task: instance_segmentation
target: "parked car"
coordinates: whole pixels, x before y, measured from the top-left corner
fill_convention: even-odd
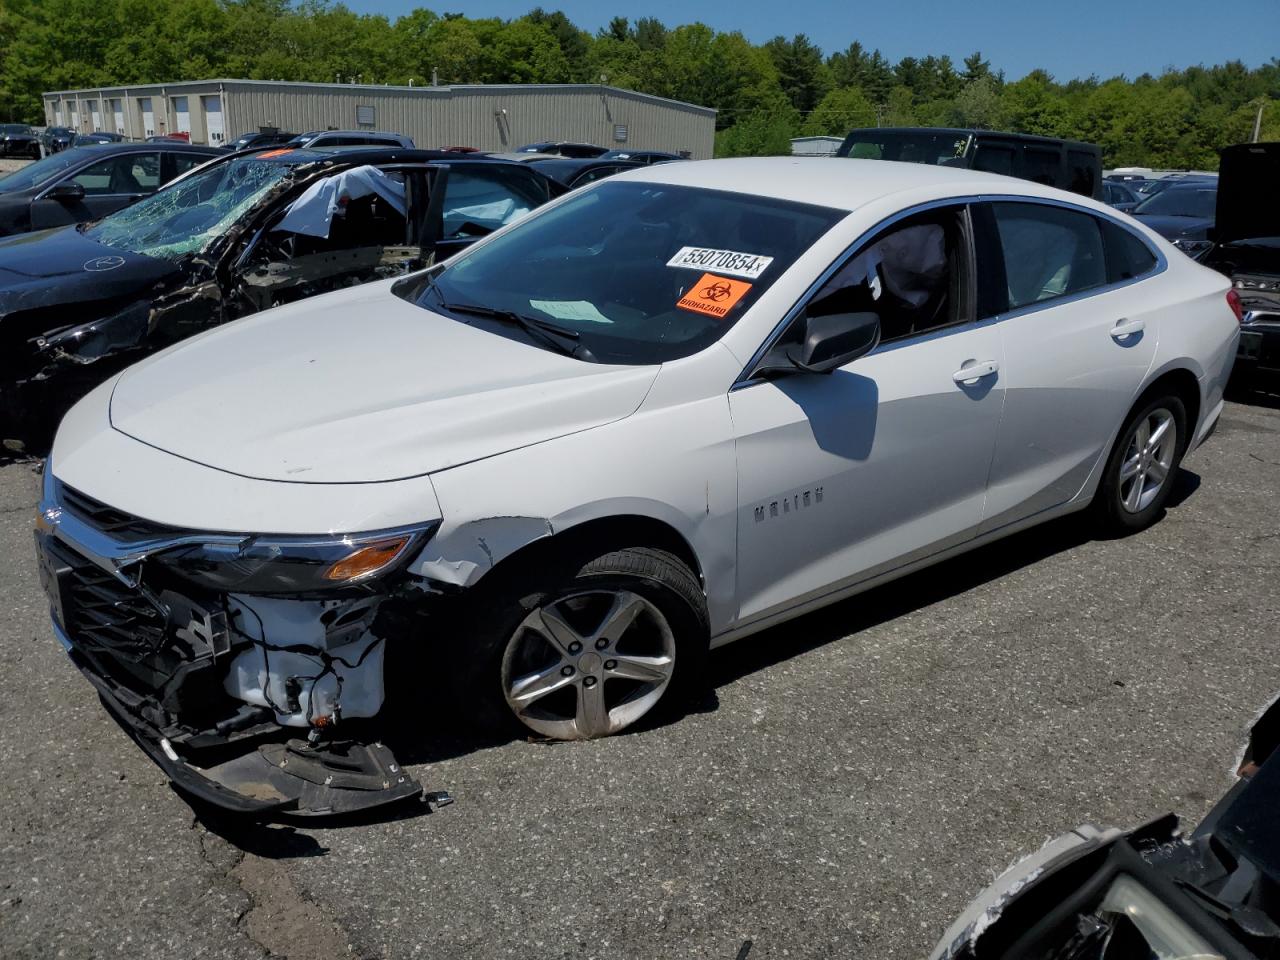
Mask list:
[[[0,178],[0,237],[97,219],[125,207],[150,194],[169,181],[218,154],[215,149],[176,144],[124,143],[65,149]]]
[[[1155,195],[1170,187],[1190,182],[1203,182],[1216,183],[1216,176],[1201,174],[1173,173],[1147,181],[1138,189],[1144,199]]]
[[[525,145],[517,148],[516,152],[523,153],[535,153],[574,158],[591,158],[598,157],[607,152],[606,148],[590,144],[562,141],[542,141]]]
[[[215,149],[172,145],[164,156],[216,161],[192,172],[146,199],[86,226],[0,240],[0,437],[10,449],[44,450],[61,415],[86,391],[147,353],[231,319],[328,290],[399,274],[448,255],[549,200],[554,185],[534,170],[426,151],[344,148],[227,154]],[[65,160],[74,150],[41,161]]]
[[[617,160],[589,159],[552,157],[534,160],[527,165],[562,185],[565,191],[574,189],[618,173],[643,167],[643,163]]]
[[[72,147],[92,146],[100,144],[110,144],[123,142],[126,138],[118,133],[99,131],[88,133],[77,133],[71,142]]]
[[[1107,181],[1104,185],[1104,202],[1116,209],[1125,212],[1130,212],[1141,200],[1138,194],[1127,185],[1119,182]]]
[[[45,154],[52,154],[68,148],[75,137],[75,133],[70,128],[57,126],[46,127],[40,136],[44,147]]]
[[[255,133],[247,133],[229,142],[224,148],[229,151],[238,151],[248,149],[281,145],[293,140],[297,135],[289,132],[277,132],[271,133],[257,132]]]
[[[1280,942],[1280,836],[1275,827],[1280,798],[1280,707],[1273,703],[1254,725],[1245,750],[1236,761],[1238,781],[1188,835],[1181,831],[1178,817],[1170,813],[1126,832],[1086,824],[1053,840],[1005,872],[969,905],[932,952],[930,960],[982,960],[986,958],[1042,958],[1048,960],[1264,960],[1275,956]]]
[[[1101,148],[1094,144],[1021,134],[961,128],[861,128],[851,131],[836,152],[836,157],[884,160],[973,169],[1024,179],[1102,200]]]
[[[1201,262],[1230,278],[1244,311],[1239,352],[1236,363],[1243,384],[1248,385],[1262,375],[1272,379],[1280,375],[1280,203],[1275,186],[1280,182],[1280,142],[1235,145],[1222,149],[1219,184],[1215,212],[1214,244],[1201,256]]]
[[[400,134],[377,131],[357,131],[327,130],[325,131],[314,131],[298,135],[286,142],[286,146],[318,149],[342,146],[358,146],[393,147],[405,149],[414,149],[413,139]]]
[[[1214,225],[1217,190],[1217,181],[1186,180],[1172,185],[1143,200],[1130,211],[1133,216],[1172,242],[1188,255],[1197,256],[1210,246],[1209,236]]]
[[[1105,531],[1138,531],[1159,519],[1182,457],[1214,429],[1240,332],[1229,282],[1106,205],[1034,184],[965,171],[898,164],[779,158],[653,165],[572,192],[433,269],[289,305],[184,343],[112,377],[67,414],[47,464],[36,533],[56,634],[116,716],[180,788],[237,810],[339,811],[375,805],[418,793],[368,724],[397,699],[417,718],[426,674],[455,702],[454,722],[564,740],[614,734],[695,690],[709,649],[1044,520],[1087,509]]]
[[[190,133],[180,131],[171,133],[154,135],[146,137],[146,142],[152,143],[161,142],[175,142],[190,143]]]
[[[667,152],[655,151],[611,150],[600,155],[598,159],[603,160],[611,160],[628,161],[636,163],[647,164],[663,163],[681,160],[685,158],[677,154]]]
[[[40,158],[40,142],[39,135],[34,132],[29,125],[8,123],[0,125],[0,156],[16,156],[36,158]]]

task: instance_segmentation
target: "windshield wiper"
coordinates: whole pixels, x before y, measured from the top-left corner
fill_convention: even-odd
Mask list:
[[[481,305],[448,303],[441,299],[439,306],[451,312],[468,314],[518,326],[532,336],[562,354],[591,362],[595,359],[590,350],[580,343],[580,336],[578,332],[540,319],[515,312]]]

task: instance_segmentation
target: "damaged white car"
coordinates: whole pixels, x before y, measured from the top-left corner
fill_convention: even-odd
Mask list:
[[[36,535],[56,633],[113,712],[180,787],[235,810],[332,814],[418,794],[378,736],[395,696],[422,697],[408,664],[447,676],[472,721],[560,739],[593,738],[623,730],[695,687],[708,649],[1046,519],[1089,507],[1111,530],[1137,530],[1159,518],[1182,457],[1213,430],[1238,340],[1238,308],[1225,278],[1177,255],[1159,236],[1096,202],[1023,181],[959,170],[880,162],[771,159],[659,165],[567,195],[428,271],[305,300],[214,329],[137,364],[90,393],[63,421],[46,471]]]

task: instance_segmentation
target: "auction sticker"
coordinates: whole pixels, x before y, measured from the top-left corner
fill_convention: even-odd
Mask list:
[[[677,307],[719,318],[724,318],[732,307],[751,289],[752,284],[704,273],[688,292],[677,301]]]
[[[667,263],[668,267],[702,270],[710,270],[754,280],[758,278],[771,263],[774,258],[755,254],[727,250],[685,246],[681,248]]]

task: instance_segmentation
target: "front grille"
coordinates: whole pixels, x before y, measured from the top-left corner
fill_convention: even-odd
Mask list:
[[[59,581],[65,593],[63,605],[67,616],[66,628],[72,639],[78,642],[88,641],[111,652],[130,657],[156,652],[166,641],[166,616],[139,589],[130,587],[114,576],[102,570],[63,544],[51,538],[46,547],[62,567],[71,571]]]
[[[65,484],[60,484],[59,499],[61,505],[81,520],[115,539],[125,541],[140,541],[167,538],[187,532],[178,528],[137,517],[103,503]]]

